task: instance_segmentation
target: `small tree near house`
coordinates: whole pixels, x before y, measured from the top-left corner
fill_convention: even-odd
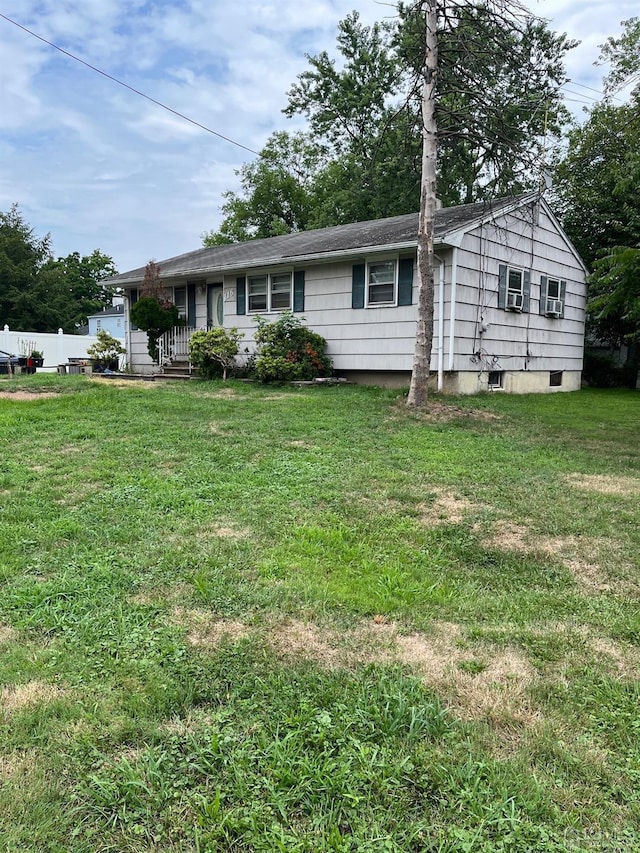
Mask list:
[[[245,336],[234,327],[228,330],[221,327],[206,331],[202,330],[194,332],[189,341],[189,356],[192,365],[197,368],[202,376],[206,378],[214,378],[221,375],[223,380],[226,380],[228,372],[233,369],[239,349],[239,342]]]
[[[106,330],[102,329],[97,332],[98,341],[88,348],[87,353],[89,357],[94,363],[94,368],[99,371],[108,370],[117,370],[118,366],[119,356],[127,352],[121,344],[119,340],[115,338]]]
[[[157,364],[159,359],[158,341],[162,334],[172,328],[181,324],[178,310],[171,300],[160,278],[160,266],[154,261],[150,261],[145,267],[145,274],[138,301],[132,306],[130,314],[132,322],[147,333],[148,342],[147,349],[152,361]]]

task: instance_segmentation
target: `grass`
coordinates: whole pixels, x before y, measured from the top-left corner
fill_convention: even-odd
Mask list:
[[[634,392],[597,391],[526,397],[435,398],[427,415],[409,414],[393,392],[359,387],[273,388],[237,383],[152,384],[37,375],[0,383],[0,581],[0,851],[339,851],[621,851],[640,849],[640,629],[638,557],[640,550],[640,398]]]

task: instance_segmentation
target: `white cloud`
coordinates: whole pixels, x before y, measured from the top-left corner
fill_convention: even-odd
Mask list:
[[[26,220],[40,233],[52,232],[55,253],[88,252],[97,247],[112,255],[121,271],[141,264],[151,257],[166,257],[198,247],[201,232],[218,226],[222,192],[238,185],[234,172],[252,155],[179,119],[100,76],[0,19],[0,209],[6,210],[13,201],[21,203]],[[282,116],[287,90],[306,66],[305,54],[334,49],[337,23],[357,5],[365,24],[391,16],[393,9],[372,0],[318,0],[310,4],[294,0],[238,0],[233,4],[200,0],[34,0],[5,0],[4,13],[69,51],[172,108],[256,151],[275,129],[296,127]],[[634,1],[581,3],[574,0],[543,0],[531,7],[535,13],[550,19],[552,26],[583,42],[568,58],[568,71],[586,104],[599,96],[577,85],[600,87],[604,70],[594,67],[599,45],[619,30],[619,21],[635,14]]]

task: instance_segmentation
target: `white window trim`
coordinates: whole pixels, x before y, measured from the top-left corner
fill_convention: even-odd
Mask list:
[[[293,311],[293,287],[294,283],[293,268],[285,269],[260,270],[253,270],[247,273],[245,285],[246,289],[246,313],[254,315],[269,314],[278,314],[288,311]],[[290,298],[288,308],[272,308],[272,276],[277,276],[280,275],[289,275],[289,292]],[[266,277],[267,281],[267,305],[266,309],[252,310],[250,307],[250,279],[258,277]]]
[[[509,310],[522,311],[524,304],[524,270],[521,268],[507,266],[506,275],[505,309]],[[515,289],[511,287],[511,273],[517,273],[520,278],[520,283],[519,288]],[[512,293],[515,297],[510,305],[510,296]]]
[[[365,308],[381,308],[396,307],[398,303],[399,254],[394,254],[367,258],[365,266]],[[394,261],[393,301],[383,302],[369,302],[369,292],[370,282],[369,278],[370,272],[370,266],[379,263],[389,262],[387,261]]]

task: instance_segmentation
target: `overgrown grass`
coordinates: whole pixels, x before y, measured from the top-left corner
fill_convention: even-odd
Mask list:
[[[38,375],[0,383],[0,581],[0,849],[8,851],[458,851],[623,851],[640,849],[640,626],[638,560],[640,541],[640,399],[636,392],[597,391],[529,397],[439,398],[425,416],[408,413],[394,392],[358,387],[270,388],[241,383],[153,384]]]

